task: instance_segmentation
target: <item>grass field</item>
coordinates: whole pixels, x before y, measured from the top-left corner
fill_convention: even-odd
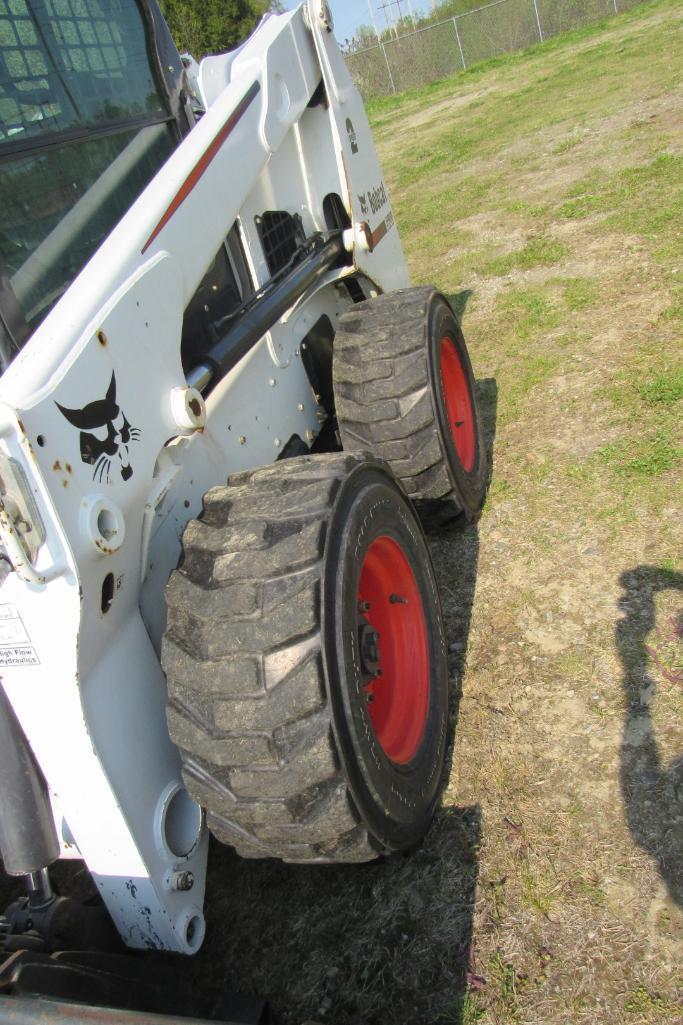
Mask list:
[[[674,562],[681,543],[681,438],[683,275],[681,6],[657,0],[605,24],[485,65],[413,94],[375,104],[370,113],[414,281],[436,283],[462,311],[495,460],[490,498],[478,528],[439,534],[432,543],[444,599],[458,712],[451,771],[438,818],[423,848],[410,858],[348,869],[241,864],[228,853],[213,852],[208,892],[225,894],[209,908],[209,942],[194,968],[199,984],[220,989],[228,965],[234,983],[270,994],[289,1024],[309,1017],[333,1025],[513,1025],[638,1025],[683,1022],[683,671],[680,646],[683,579]]]
[[[179,967],[198,990],[218,997],[224,988],[271,995],[280,1025],[312,1019],[328,1025],[679,1025],[683,1022],[683,573],[674,560],[681,549],[681,421],[683,385],[682,10],[675,0],[656,0],[610,22],[480,66],[425,90],[375,104],[370,113],[413,279],[438,285],[463,314],[494,462],[490,496],[479,526],[438,534],[431,543],[442,590],[450,648],[454,719],[450,774],[435,824],[420,851],[368,866],[304,867],[241,861],[229,850],[212,847],[207,892],[208,939],[200,955]]]
[[[477,880],[471,945],[464,968],[470,991],[448,1004],[448,987],[425,994],[416,1022],[683,1023],[683,575],[674,561],[681,551],[681,437],[683,382],[683,183],[681,5],[667,2],[646,5],[599,30],[580,31],[522,55],[506,58],[417,94],[375,105],[371,116],[414,279],[435,282],[459,304],[493,435],[494,473],[490,497],[478,534],[434,540],[451,618],[463,624],[457,584],[462,564],[478,563],[451,778],[444,800],[444,815],[469,807],[478,809]]]

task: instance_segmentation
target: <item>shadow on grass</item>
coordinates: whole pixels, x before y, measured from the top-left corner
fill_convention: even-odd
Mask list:
[[[360,866],[293,866],[271,861],[246,862],[216,843],[211,846],[207,887],[207,938],[203,949],[188,966],[195,986],[216,1001],[217,1009],[224,989],[269,996],[276,1025],[298,1025],[307,1018],[332,1025],[371,1025],[460,1024],[467,991],[480,837],[479,808],[450,808],[441,810],[423,845],[414,853]]]
[[[651,566],[640,566],[622,574],[620,581],[624,591],[619,603],[624,616],[616,624],[616,642],[624,673],[625,720],[621,750],[621,784],[627,821],[634,841],[656,861],[670,896],[679,906],[683,906],[683,752],[667,766],[663,764],[653,723],[651,707],[658,676],[680,686],[683,681],[679,667],[669,665],[665,654],[683,639],[683,612],[665,622],[657,622],[656,597],[666,591],[683,592],[683,574]]]
[[[446,296],[460,325],[462,324],[467,304],[473,293],[472,289],[465,289],[455,293],[451,293]]]
[[[457,766],[453,766],[463,676],[465,672],[469,637],[479,562],[479,530],[477,522],[441,531],[430,538],[430,547],[442,601],[445,630],[448,646],[449,680],[451,684],[450,711],[451,715],[449,748],[447,754],[444,782],[457,773]],[[452,978],[452,1002],[449,1009],[440,1004],[431,1015],[427,1007],[421,1015],[416,1015],[413,1021],[459,1025],[472,1017],[466,1012],[471,990],[478,987],[479,979],[475,974],[473,934],[474,899],[478,869],[478,860],[473,866],[471,885],[471,902],[468,922],[462,924],[461,942],[453,951]],[[489,483],[493,473],[498,394],[497,383],[493,377],[476,380],[476,395],[482,421],[489,472]],[[437,819],[437,825],[455,812],[443,804]],[[477,836],[480,836],[480,811],[477,805],[468,811],[477,822]],[[464,292],[460,310],[462,314],[471,292]],[[451,303],[456,307],[453,296],[449,296]]]

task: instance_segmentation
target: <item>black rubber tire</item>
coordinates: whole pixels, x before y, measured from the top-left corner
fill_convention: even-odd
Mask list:
[[[477,518],[485,501],[488,477],[488,461],[470,360],[459,324],[446,298],[431,286],[398,290],[358,304],[341,316],[334,341],[333,377],[337,420],[344,449],[370,451],[387,462],[413,502],[426,529],[460,518],[471,521]],[[465,469],[454,444],[446,416],[439,347],[444,336],[453,345],[465,378],[474,424],[474,462],[469,469]]]
[[[275,857],[292,862],[360,862],[416,846],[430,824],[437,799],[445,754],[448,712],[446,650],[440,605],[429,554],[414,510],[386,467],[371,456],[339,453],[295,458],[233,476],[227,486],[208,491],[201,519],[189,522],[184,535],[184,556],[167,587],[168,620],[161,657],[168,681],[168,723],[171,736],[180,750],[186,787],[206,810],[208,826],[215,836],[247,857]],[[428,709],[418,748],[408,764],[395,765],[385,754],[372,728],[353,636],[358,634],[358,577],[366,549],[376,537],[387,535],[400,544],[417,582],[427,629],[429,660]]]

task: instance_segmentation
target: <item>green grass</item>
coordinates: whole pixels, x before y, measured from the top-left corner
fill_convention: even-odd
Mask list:
[[[630,353],[630,358],[612,371],[611,382],[602,389],[602,393],[612,406],[613,420],[620,428],[620,437],[599,449],[598,460],[601,467],[606,467],[624,484],[635,490],[650,486],[653,480],[671,478],[672,485],[683,458],[680,429],[683,393],[683,363],[679,347],[664,345],[662,339],[642,343]]]
[[[557,326],[562,320],[561,312],[553,306],[547,294],[541,290],[524,288],[518,289],[513,288],[500,293],[496,304],[501,326],[511,337],[510,342],[516,354],[520,344],[537,335],[539,331],[546,331]]]
[[[683,321],[683,289],[677,289],[674,294],[673,301],[666,308],[662,314],[663,319],[674,323]]]
[[[566,139],[553,150],[554,155],[561,155],[568,152],[581,143],[581,139],[577,136]]]
[[[513,964],[506,959],[497,951],[490,960],[487,966],[487,977],[491,985],[496,987],[500,1001],[507,1013],[509,1022],[517,1020],[517,1009],[519,998],[528,986],[528,977],[518,972]]]
[[[580,278],[568,278],[560,281],[564,294],[564,299],[568,307],[572,311],[577,311],[585,309],[593,305],[598,301],[599,293],[599,289],[597,284],[594,280],[587,278]]]
[[[665,373],[657,374],[648,379],[638,382],[635,386],[639,396],[648,406],[672,406],[683,398],[683,365]]]
[[[538,914],[544,917],[548,917],[557,899],[558,895],[555,880],[550,881],[541,874],[535,872],[527,865],[521,872],[523,901]]]
[[[640,479],[645,480],[665,474],[677,467],[683,460],[683,448],[675,442],[671,434],[658,431],[649,437],[628,437],[602,447],[599,451],[599,460],[605,466],[621,477],[636,481]]]
[[[578,219],[600,214],[608,214],[605,226],[618,228],[627,233],[636,233],[650,239],[659,238],[670,230],[677,231],[683,219],[683,157],[662,153],[646,164],[626,169],[615,175],[606,175],[596,172],[569,190],[568,198],[558,209],[559,216],[570,219]],[[663,192],[669,200],[663,204],[659,201]]]
[[[418,232],[439,222],[446,227],[465,217],[473,210],[478,208],[497,186],[499,179],[495,176],[472,176],[464,175],[459,178],[456,188],[452,190],[432,189],[423,192],[420,204],[401,202],[400,193],[394,204],[397,217],[401,219],[402,230],[410,232]],[[462,244],[462,236],[458,233],[452,241]],[[444,237],[443,233],[438,241],[443,252]]]
[[[549,266],[559,262],[566,253],[566,249],[560,242],[539,236],[531,238],[521,249],[479,263],[477,268],[481,274],[491,276],[504,276],[517,269],[525,270],[538,266]]]
[[[665,1019],[670,1020],[674,1017],[679,1018],[683,1013],[683,1004],[670,1001],[656,994],[651,993],[645,986],[639,986],[626,1003],[625,1008],[629,1014],[649,1014],[653,1011],[662,1016],[659,1020]]]
[[[437,1025],[472,1025],[485,1019],[486,1015],[485,1009],[480,1006],[475,997],[466,994],[461,998],[457,999],[452,1009],[439,1018]]]
[[[588,459],[564,461],[567,481],[590,483],[607,469],[620,496],[625,486],[638,490],[677,471],[681,459],[674,426],[681,392],[681,367],[672,358],[681,311],[680,226],[683,221],[683,157],[672,150],[656,151],[674,140],[640,114],[624,124],[623,107],[635,97],[663,93],[675,82],[674,61],[663,59],[661,27],[655,23],[646,31],[611,40],[599,26],[571,33],[575,48],[558,42],[487,62],[445,82],[369,105],[379,138],[392,146],[407,114],[454,94],[461,100],[452,113],[421,121],[415,131],[402,138],[395,166],[389,161],[389,176],[399,225],[409,239],[417,279],[442,281],[447,290],[470,288],[476,308],[479,281],[500,282],[487,315],[486,330],[499,341],[493,363],[506,380],[499,396],[499,426],[524,420],[557,375],[564,375],[581,352],[590,354],[595,315],[611,326],[641,289],[653,287],[667,295],[648,346],[633,338],[617,347],[595,392],[608,427],[618,437],[596,446]],[[609,235],[614,238],[614,256],[596,262],[593,274],[575,272],[586,251]],[[549,154],[566,172],[566,184],[545,188]],[[580,400],[568,395],[557,414],[574,420],[582,415]],[[616,495],[595,515],[618,521]],[[629,269],[619,268],[620,253],[638,252]],[[470,218],[488,217],[489,230],[483,235]],[[635,10],[617,20],[624,26],[638,21]],[[631,339],[632,327],[625,314],[620,329]],[[660,0],[658,11],[672,11],[672,0]],[[478,85],[493,81],[497,88],[481,92]],[[644,259],[655,269],[643,276]],[[603,130],[610,118],[615,118],[614,129]],[[620,295],[609,295],[616,284]]]
[[[606,902],[606,898],[605,891],[599,885],[584,878],[578,879],[578,890],[583,897],[595,908],[601,908],[605,906]]]
[[[403,95],[372,102],[368,107],[377,132],[394,132],[411,109],[421,110],[426,99],[437,101],[472,90],[474,78],[486,78],[494,69],[526,67],[528,77],[522,88],[509,88],[505,78],[494,96],[475,96],[452,118],[441,116],[432,123],[420,124],[401,151],[394,183],[394,199],[399,222],[404,231],[419,230],[436,221],[445,226],[497,204],[504,210],[547,221],[547,205],[518,197],[518,182],[506,180],[505,164],[501,159],[507,147],[519,147],[520,141],[553,127],[561,132],[565,127],[572,133],[558,142],[564,157],[574,155],[577,143],[591,138],[575,132],[580,125],[589,130],[598,116],[619,116],[625,84],[622,68],[627,61],[632,89],[661,53],[657,32],[618,46],[600,40],[600,28],[590,27],[571,34],[571,38],[589,45],[577,52],[555,40],[528,53],[507,55],[452,78]],[[680,158],[660,153],[644,165],[613,174],[607,166],[574,184],[555,206],[560,220],[613,215],[615,227],[652,234],[666,224],[674,228],[680,207],[656,202],[659,190],[680,185]],[[481,260],[483,274],[499,275],[561,259],[560,240],[532,238],[517,255],[492,253]],[[541,170],[544,158],[514,155],[506,164],[515,163],[523,177],[534,165]],[[660,89],[676,81],[675,61],[663,68],[659,60]],[[480,163],[490,161],[483,174],[468,175],[468,162],[474,157]],[[596,63],[601,73],[588,90],[583,87]],[[557,60],[548,68],[548,54],[559,50]],[[634,11],[623,17],[635,20]]]
[[[441,170],[450,169],[464,162],[472,153],[476,142],[471,138],[462,136],[458,133],[450,133],[446,132],[434,142],[426,153],[414,159],[408,159],[400,170],[398,184],[402,186],[408,185],[426,178],[431,178]]]

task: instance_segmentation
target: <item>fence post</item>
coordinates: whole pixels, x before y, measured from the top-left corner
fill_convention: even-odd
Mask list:
[[[466,64],[465,60],[459,32],[457,24],[457,20],[455,16],[452,19],[455,31],[455,33],[459,49],[463,67],[464,71],[466,68]]]
[[[615,14],[617,14],[619,13],[617,4],[617,0],[613,0],[613,3]]]
[[[383,54],[387,69],[389,77],[391,88],[393,93],[395,94],[397,90],[394,81],[389,62],[387,56],[384,44],[380,40],[380,48]]]
[[[533,3],[535,14],[540,41],[542,42],[544,39],[542,31],[540,18],[537,4],[537,0],[533,0]]]

